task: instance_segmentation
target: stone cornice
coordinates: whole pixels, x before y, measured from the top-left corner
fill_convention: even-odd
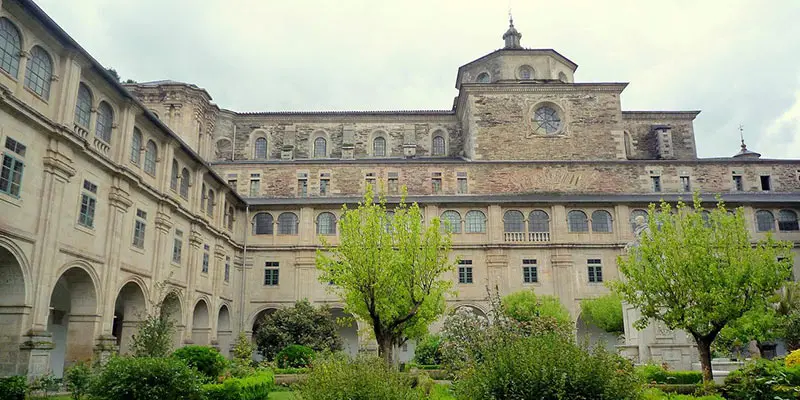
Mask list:
[[[653,111],[622,111],[622,118],[628,120],[640,120],[663,119],[669,119],[690,120],[694,120],[701,111],[697,110],[689,111],[663,111],[655,110]]]
[[[270,112],[236,113],[233,121],[238,124],[248,124],[257,126],[263,121],[287,123],[338,123],[379,122],[405,122],[409,123],[422,122],[455,123],[455,112],[451,110],[433,110],[429,111],[338,111],[316,112]]]
[[[130,194],[126,191],[120,187],[116,186],[112,186],[109,195],[109,201],[111,206],[117,208],[122,211],[125,211],[133,205],[133,202],[130,198]]]

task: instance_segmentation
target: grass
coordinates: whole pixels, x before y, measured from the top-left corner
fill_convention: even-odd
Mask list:
[[[268,400],[294,400],[296,399],[293,393],[294,392],[282,391],[278,391],[276,392],[271,392],[268,397]]]
[[[434,400],[453,400],[455,399],[449,391],[448,386],[442,385],[436,385],[431,392],[429,399]],[[276,391],[269,394],[268,400],[299,400],[295,397],[294,392],[286,391]]]

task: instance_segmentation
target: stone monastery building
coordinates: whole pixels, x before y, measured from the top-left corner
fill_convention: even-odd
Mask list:
[[[730,158],[698,159],[692,122],[699,111],[623,111],[619,98],[627,83],[588,83],[576,81],[577,64],[553,49],[524,49],[513,24],[504,32],[504,46],[459,67],[455,78],[455,104],[442,110],[241,113],[218,107],[208,92],[194,84],[166,81],[122,85],[31,0],[0,0],[0,145],[3,149],[0,182],[0,374],[61,374],[65,365],[116,349],[126,352],[140,315],[158,304],[178,322],[175,346],[190,343],[218,346],[225,355],[238,331],[251,333],[259,316],[304,298],[330,305],[337,316],[343,315],[342,304],[316,279],[315,254],[322,236],[336,243],[336,224],[343,203],[357,203],[369,183],[384,187],[393,202],[404,185],[429,220],[438,216],[452,223],[454,252],[461,260],[451,277],[459,293],[449,304],[486,313],[486,285],[498,285],[503,293],[526,289],[558,296],[575,318],[577,331],[600,337],[580,319],[579,300],[607,293],[603,282],[619,278],[615,259],[633,239],[632,222],[652,201],[686,199],[696,190],[710,200],[718,193],[731,205],[742,206],[755,238],[770,230],[781,240],[799,242],[800,160],[768,160],[745,148]],[[685,364],[697,358],[688,338],[655,325],[641,332],[630,327],[633,310],[626,310],[628,330],[621,350],[634,360]],[[356,323],[341,329],[348,352],[373,346],[368,339],[358,339]],[[402,360],[411,357],[414,343],[399,350]]]

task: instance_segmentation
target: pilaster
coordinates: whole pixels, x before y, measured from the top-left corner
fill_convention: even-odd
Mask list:
[[[110,217],[107,222],[107,231],[105,251],[106,267],[104,272],[105,276],[105,310],[102,328],[102,334],[110,336],[112,331],[114,308],[117,294],[116,281],[121,262],[120,258],[123,229],[125,225],[125,216],[128,210],[133,204],[130,198],[129,190],[127,182],[116,177],[109,193]]]
[[[486,255],[487,276],[489,287],[492,289],[497,288],[500,294],[507,294],[509,291],[508,282],[509,284],[508,257],[503,249],[488,249]]]
[[[577,316],[577,311],[575,307],[573,282],[575,277],[574,262],[571,254],[563,249],[556,249],[552,255],[550,261],[553,273],[553,292],[557,298],[561,299],[562,303],[567,307],[574,320]]]
[[[155,244],[155,248],[151,265],[151,275],[157,281],[160,277],[156,275],[159,271],[163,271],[167,268],[163,268],[164,261],[167,256],[168,247],[167,246],[170,242],[169,237],[173,224],[171,220],[171,216],[167,213],[161,210],[156,213],[155,220],[155,228],[156,235]]]
[[[192,225],[189,235],[189,257],[186,265],[187,287],[186,299],[187,303],[186,312],[184,318],[184,324],[186,328],[184,332],[184,342],[193,340],[193,322],[192,317],[193,309],[191,306],[195,299],[195,293],[197,277],[199,273],[198,265],[200,264],[203,242],[204,240],[196,225]]]
[[[295,256],[295,270],[297,275],[295,279],[295,298],[292,300],[298,300],[307,298],[313,302],[313,286],[317,283],[316,274],[316,270],[315,253],[312,251],[299,253]]]
[[[487,226],[487,234],[489,242],[493,244],[498,244],[503,242],[503,214],[501,206],[497,204],[488,205]]]
[[[82,67],[78,60],[79,55],[77,51],[68,50],[63,55],[63,70],[62,72],[63,78],[61,82],[59,94],[58,109],[56,113],[56,119],[69,130],[73,130],[74,122],[75,109],[77,101],[77,95],[80,82],[81,71]]]
[[[300,209],[299,224],[300,245],[313,245],[316,234],[315,223],[316,223],[314,215],[315,210],[310,207],[303,207]]]

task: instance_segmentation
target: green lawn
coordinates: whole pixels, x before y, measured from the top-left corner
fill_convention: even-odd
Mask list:
[[[268,399],[271,400],[295,400],[295,396],[294,396],[293,392],[284,391],[281,391],[277,392],[273,392],[269,394]]]

